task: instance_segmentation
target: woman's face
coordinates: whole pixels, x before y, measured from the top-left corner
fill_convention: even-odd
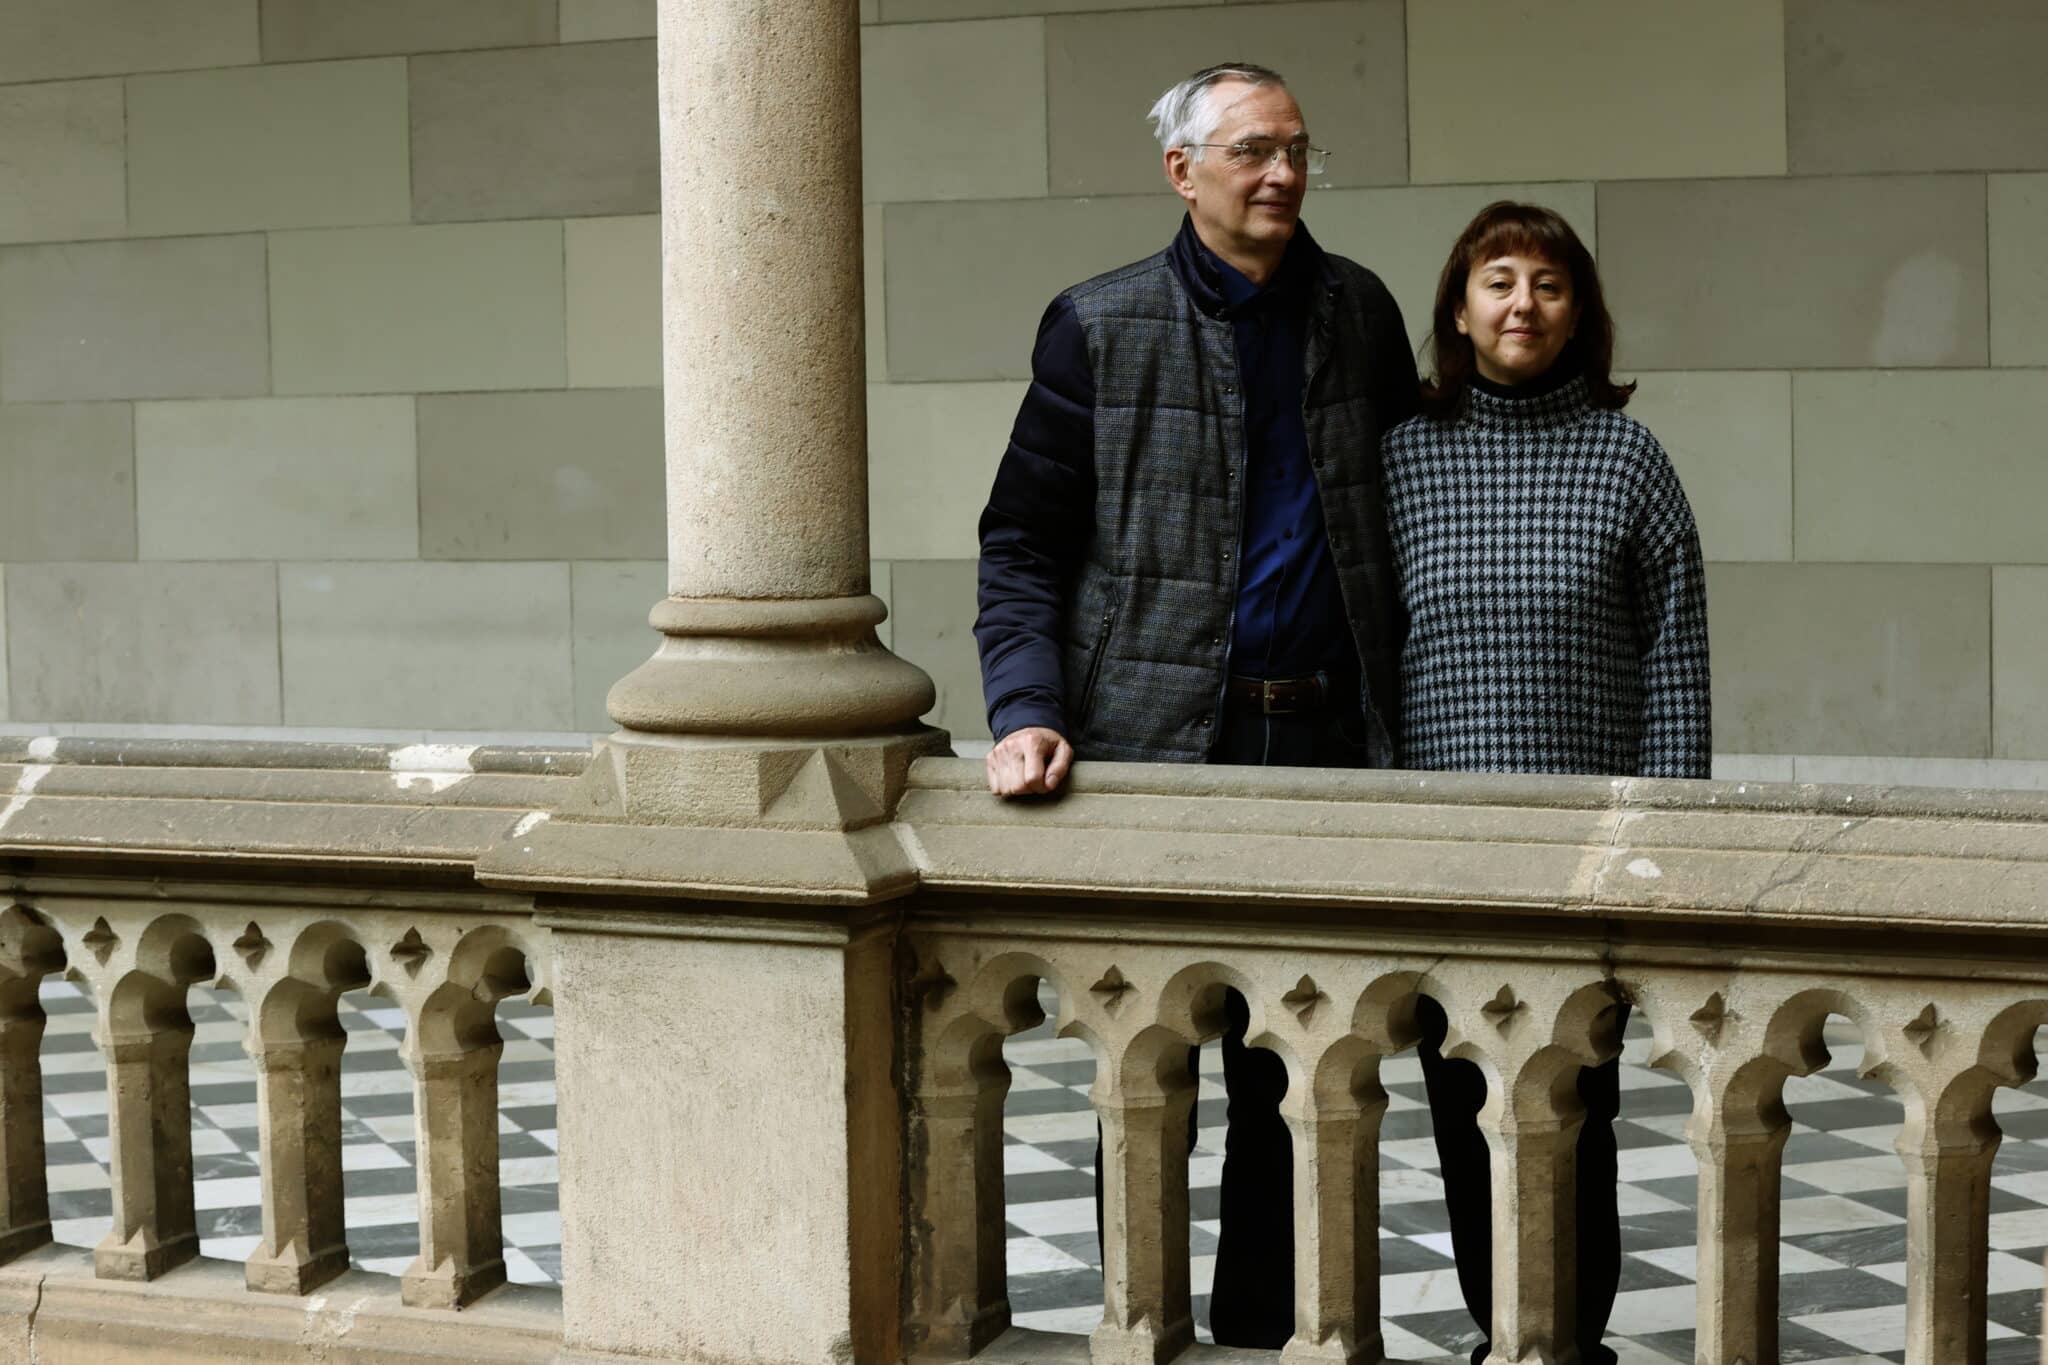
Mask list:
[[[1575,330],[1579,315],[1569,271],[1540,256],[1506,255],[1486,261],[1471,270],[1456,315],[1457,330],[1472,339],[1477,369],[1484,378],[1501,385],[1517,385],[1536,378],[1548,371]]]

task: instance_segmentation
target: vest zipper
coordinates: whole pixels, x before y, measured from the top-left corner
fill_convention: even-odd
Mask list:
[[[1229,677],[1228,667],[1233,647],[1239,581],[1242,570],[1242,545],[1249,458],[1247,443],[1240,414],[1240,439],[1236,452],[1237,473],[1234,494],[1236,504],[1231,546],[1227,552],[1230,565],[1228,607],[1223,638],[1223,667],[1220,671],[1211,715],[1210,734],[1205,756],[1212,753],[1221,736]],[[1241,414],[1243,376],[1238,371],[1234,328],[1229,322],[1215,322],[1230,331],[1227,351],[1238,381],[1228,395],[1238,399]]]

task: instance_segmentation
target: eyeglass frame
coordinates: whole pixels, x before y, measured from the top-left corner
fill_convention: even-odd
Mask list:
[[[1254,161],[1249,150],[1253,142],[1266,139],[1246,139],[1231,143],[1194,142],[1181,144],[1184,149],[1211,148],[1233,152],[1243,159],[1243,164],[1229,167],[1235,170],[1257,170],[1262,173],[1272,167],[1283,155],[1292,167],[1310,176],[1324,174],[1330,152],[1305,141],[1274,141],[1273,151],[1262,161]],[[1321,161],[1315,169],[1310,169],[1311,161]]]

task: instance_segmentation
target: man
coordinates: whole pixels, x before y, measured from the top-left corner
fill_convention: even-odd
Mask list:
[[[1382,499],[1379,436],[1416,410],[1418,379],[1398,307],[1375,274],[1319,248],[1299,220],[1308,178],[1324,161],[1280,75],[1241,62],[1202,70],[1171,87],[1151,110],[1167,179],[1188,207],[1180,233],[1163,252],[1064,291],[1044,313],[1033,355],[1033,377],[981,522],[978,637],[992,735],[987,777],[998,796],[1052,793],[1079,758],[1376,767],[1393,762],[1402,624]],[[1286,1079],[1277,1056],[1244,1048],[1246,1003],[1232,991],[1223,1046],[1231,1115],[1210,1326],[1219,1344],[1277,1348],[1293,1334],[1291,1143],[1277,1107]]]

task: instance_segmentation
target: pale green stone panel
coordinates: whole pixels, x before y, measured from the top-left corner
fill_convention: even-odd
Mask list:
[[[937,702],[924,721],[947,730],[956,738],[987,739],[989,734],[981,684],[978,652],[971,630],[977,612],[975,560],[895,560],[891,575],[891,594],[895,615],[894,652],[930,674],[937,690]]]
[[[0,83],[245,64],[259,61],[258,0],[7,0],[0,8]]]
[[[1591,250],[1597,250],[1593,185],[1562,182],[1549,184],[1505,184],[1313,191],[1305,202],[1303,220],[1324,250],[1353,259],[1378,274],[1395,298],[1418,353],[1429,334],[1436,286],[1452,245],[1471,219],[1491,202],[1507,199],[1540,204],[1563,215]]]
[[[662,382],[662,292],[660,219],[650,216],[570,220],[564,224],[566,246],[568,366],[570,387],[659,387]]]
[[[327,58],[418,53],[440,50],[508,47],[555,42],[557,34],[556,0],[262,0],[264,60],[276,63]]]
[[[2042,61],[2048,53],[2048,10],[2036,0],[1972,0],[1957,6],[1904,3],[1887,0],[1794,0],[1786,6],[1785,57],[1790,166],[1794,174],[1978,169],[2013,170],[2048,168],[2048,88],[2043,85]]]
[[[1224,60],[1253,60],[1285,74],[1315,141],[1333,152],[1326,182],[1342,186],[1400,183],[1407,178],[1406,80],[1400,0],[1345,0],[1341,3],[1289,3],[1063,16],[1046,20],[1051,193],[1062,195],[1130,194],[1152,190],[1170,194],[1162,171],[1162,152],[1144,115],[1165,89],[1196,70]]]
[[[1982,567],[1920,565],[1710,564],[1709,573],[1715,749],[1721,752],[1986,757],[1990,752],[1990,570]]]
[[[1029,378],[1032,343],[1045,308],[1060,291],[1089,277],[1159,251],[1171,242],[1181,217],[1181,202],[1163,189],[1156,195],[1134,198],[1083,200],[1067,199],[887,206],[885,229],[889,377],[896,381]]]
[[[565,731],[573,728],[570,570],[565,563],[448,564],[293,563],[279,566],[285,723],[290,725]]]
[[[977,524],[1026,386],[1013,380],[987,383],[874,385],[868,386],[870,539],[874,554],[894,560],[971,558],[978,554]]]
[[[10,247],[0,250],[0,402],[26,402],[113,398],[223,397],[262,394],[270,387],[265,330],[264,240],[260,235]]]
[[[410,60],[414,217],[423,222],[653,213],[660,208],[655,49],[651,40],[422,56]]]
[[[1652,373],[1644,375],[1626,413],[1646,425],[1671,457],[1691,505],[1707,558],[1722,561],[1780,561],[1793,559],[1792,380],[1786,373]]]
[[[1980,366],[1987,360],[1985,185],[1979,176],[1887,176],[1794,179],[1602,183],[1597,192],[1601,269],[1619,332],[1619,362],[1625,367],[1680,370]]]
[[[1800,560],[1984,563],[2048,563],[2048,393],[2048,370],[1799,374],[1794,381],[1798,501],[1796,542]]]
[[[1651,16],[1637,0],[1578,0],[1562,5],[1536,5],[1523,0],[1410,0],[1407,9],[1412,179],[1434,181],[1780,175],[1786,168],[1782,0],[1660,0]]]
[[[1225,4],[1228,0],[879,0],[879,19],[885,23],[921,20],[934,20],[1175,8]]]
[[[662,400],[659,389],[609,391],[425,396],[419,400],[421,555],[429,559],[650,559],[665,554]]]
[[[0,218],[0,242],[75,240],[123,235],[126,225],[126,205],[122,85],[116,79],[46,84],[0,89]]]
[[[419,549],[413,400],[403,397],[334,399],[285,399],[139,404],[136,414],[136,502],[140,558],[158,560],[284,559],[289,558],[412,559]]]
[[[1024,19],[879,26],[863,33],[862,56],[864,196],[869,202],[1020,198],[1046,193],[1045,20]]]
[[[0,405],[0,558],[15,561],[118,561],[136,558],[136,532],[132,410],[126,403]]]
[[[137,234],[169,234],[407,222],[410,213],[406,62],[395,58],[133,77],[127,83],[129,215]]]
[[[1990,274],[1990,363],[2002,366],[2048,366],[2048,248],[2048,175],[1992,176],[1988,183]]]
[[[603,40],[656,36],[657,10],[655,0],[560,0],[561,39],[565,42]]]
[[[0,562],[0,721],[11,720],[7,659],[8,655],[8,642],[6,612],[6,565]]]
[[[562,225],[551,221],[493,224],[348,229],[274,234],[270,240],[272,331],[279,394],[419,392],[563,387],[566,377]]]
[[[1993,569],[1993,753],[1998,758],[2048,759],[2048,566],[2001,566]]]
[[[8,565],[6,578],[11,718],[17,721],[94,721],[107,723],[265,725],[279,724],[277,572],[271,564],[16,564]]]
[[[648,624],[648,611],[666,595],[666,560],[582,562],[572,564],[572,597],[574,620],[574,729],[606,733],[616,728],[605,710],[606,695],[613,684],[652,655],[663,637]]]
[[[863,265],[866,377],[870,383],[887,379],[884,214],[880,205],[865,205],[863,211]]]

